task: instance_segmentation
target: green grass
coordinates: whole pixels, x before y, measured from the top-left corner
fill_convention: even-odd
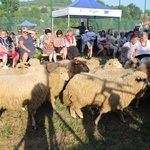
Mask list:
[[[139,109],[134,109],[133,104],[124,112],[126,123],[120,122],[119,117],[115,112],[111,112],[103,115],[97,127],[95,127],[94,122],[95,119],[98,114],[97,110],[90,110],[90,111],[85,108],[82,109],[84,116],[83,120],[79,118],[73,119],[70,115],[68,109],[62,105],[58,98],[56,104],[58,113],[53,113],[51,106],[48,102],[42,105],[37,112],[36,117],[38,121],[38,126],[36,131],[31,128],[31,122],[29,117],[27,111],[12,111],[8,110],[2,113],[0,121],[0,149],[5,150],[43,150],[49,149],[76,150],[81,149],[93,150],[93,149],[97,150],[102,149],[102,150],[115,149],[135,149],[139,150],[141,149],[148,150],[150,146],[150,117],[149,106],[150,102],[147,100],[143,100]]]

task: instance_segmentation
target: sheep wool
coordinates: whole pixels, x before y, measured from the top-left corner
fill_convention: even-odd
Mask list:
[[[101,117],[101,115],[110,111],[113,111],[117,109],[122,110],[128,106],[134,98],[137,93],[147,85],[146,78],[147,80],[147,75],[141,71],[137,71],[132,74],[133,75],[128,75],[122,78],[117,78],[119,79],[113,78],[97,77],[93,75],[87,73],[75,75],[69,82],[66,87],[63,93],[63,101],[65,106],[70,106],[70,113],[72,117],[76,118],[76,114],[81,118],[83,118],[83,114],[81,110],[81,108],[85,107],[86,106],[90,106],[95,105],[101,107],[99,115],[95,121],[96,126],[97,125]]]
[[[58,67],[52,74],[51,72],[49,76],[49,80],[50,96],[50,101],[52,105],[53,109],[56,109],[55,102],[55,98],[57,95],[58,97],[60,93],[64,87],[67,80],[68,82],[69,78],[68,71],[66,68],[62,67]]]
[[[0,93],[0,107],[3,108],[1,107],[8,109],[20,109],[25,106],[27,105],[29,113],[33,116],[38,108],[39,108],[44,101],[46,101],[46,97],[48,93],[48,78],[47,80],[48,75],[46,69],[40,64],[39,60],[35,59],[30,59],[29,62],[31,65],[28,69],[28,71],[24,73],[20,74],[10,74],[0,75],[1,88]],[[35,120],[34,120],[32,125],[35,126]]]

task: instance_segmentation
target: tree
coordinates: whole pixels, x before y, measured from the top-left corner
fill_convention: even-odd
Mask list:
[[[48,12],[47,8],[41,8],[41,13],[48,13]]]
[[[133,19],[140,19],[141,18],[142,10],[138,7],[132,3],[127,6],[128,10],[129,11],[131,16],[132,16]]]
[[[14,12],[18,11],[19,7],[19,0],[0,0],[1,3],[0,8],[1,12],[0,10],[0,15],[1,17],[5,16],[6,18],[8,11],[10,15],[10,16],[14,16]]]

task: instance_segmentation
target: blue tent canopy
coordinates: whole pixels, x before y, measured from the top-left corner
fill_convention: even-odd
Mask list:
[[[34,24],[30,22],[27,20],[25,20],[25,21],[18,25],[16,26],[19,27],[34,27],[38,25],[36,24]]]
[[[75,7],[84,8],[88,8],[103,9],[112,9],[110,7],[103,5],[99,3],[95,0],[76,0],[71,4],[66,7]]]

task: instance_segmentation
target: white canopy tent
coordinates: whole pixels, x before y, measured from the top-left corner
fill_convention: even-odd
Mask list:
[[[52,11],[52,30],[53,28],[53,18],[68,18],[68,27],[70,27],[70,18],[88,18],[86,19],[93,18],[119,18],[121,19],[122,14],[122,10],[114,9],[110,8],[99,3],[95,0],[75,0],[73,3],[66,7],[62,9],[54,11]]]

